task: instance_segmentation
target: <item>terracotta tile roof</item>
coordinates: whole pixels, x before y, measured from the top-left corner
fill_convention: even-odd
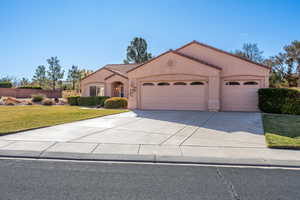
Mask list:
[[[125,74],[132,69],[139,65],[140,64],[108,64],[104,66],[106,67],[104,68],[112,69],[110,70],[116,71],[122,74]]]

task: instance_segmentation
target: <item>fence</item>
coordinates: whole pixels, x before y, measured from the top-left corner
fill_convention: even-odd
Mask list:
[[[31,98],[31,95],[36,94],[43,94],[49,98],[61,98],[62,96],[62,91],[60,90],[54,90],[56,91],[50,90],[32,89],[11,88],[10,88],[0,88],[0,97],[2,96],[6,96],[18,98]]]

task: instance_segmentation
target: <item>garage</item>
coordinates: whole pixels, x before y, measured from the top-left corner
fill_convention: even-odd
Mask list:
[[[207,110],[207,82],[205,81],[162,81],[158,82],[145,82],[141,84],[141,109],[174,110]]]
[[[223,81],[222,96],[222,110],[225,111],[258,111],[258,94],[257,92],[260,87],[260,81],[256,80],[255,81],[251,80],[247,80],[243,81],[239,80],[232,80],[228,81]]]

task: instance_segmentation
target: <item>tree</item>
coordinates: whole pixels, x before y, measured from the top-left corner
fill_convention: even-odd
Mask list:
[[[234,54],[240,57],[245,58],[252,61],[259,63],[263,63],[264,61],[263,55],[263,51],[260,51],[257,44],[253,43],[247,43],[243,44],[242,50],[235,50]]]
[[[126,64],[133,63],[142,63],[152,58],[152,57],[151,53],[148,53],[147,50],[147,43],[145,39],[141,38],[135,37],[127,48],[127,59],[124,60],[125,65]]]
[[[79,73],[80,73],[80,80],[93,73],[93,70],[83,69],[81,69]]]
[[[30,83],[29,79],[28,79],[24,77],[20,80],[20,86],[26,86],[30,85]]]
[[[61,67],[59,63],[59,61],[57,57],[52,57],[49,59],[47,59],[48,65],[49,63],[49,68],[47,72],[48,78],[51,83],[53,91],[54,90],[56,89],[57,82],[58,83],[62,80],[64,76],[64,72]]]
[[[297,84],[299,88],[300,86],[300,41],[294,41],[289,45],[285,46],[284,49],[286,52],[286,57],[287,57],[286,61],[289,67],[289,69],[290,73],[294,73],[293,72],[298,74],[297,79],[298,77],[298,81]]]
[[[80,80],[81,75],[78,66],[74,66],[74,64],[70,70],[69,68],[68,75],[68,80],[72,82],[72,86],[73,90],[75,90],[76,82],[77,84]]]
[[[46,73],[46,69],[44,65],[39,65],[36,70],[34,75],[32,79],[32,81],[37,83],[39,85],[37,86],[44,87],[45,87],[47,79]]]

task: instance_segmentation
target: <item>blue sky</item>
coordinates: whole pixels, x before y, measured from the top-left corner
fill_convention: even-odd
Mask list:
[[[0,0],[0,77],[5,76],[24,77],[31,78],[37,65],[46,64],[46,59],[52,56],[58,56],[61,61],[62,67],[66,70],[74,65],[84,68],[95,70],[108,63],[121,63],[126,55],[126,48],[133,37],[138,36],[147,39],[149,50],[153,55],[158,55],[171,48],[175,49],[193,40],[197,40],[227,51],[231,51],[241,47],[244,42],[258,43],[259,47],[264,51],[266,57],[276,54],[280,51],[284,45],[288,44],[293,40],[300,40],[300,1],[296,0],[176,0],[150,0],[107,1],[97,0]]]

